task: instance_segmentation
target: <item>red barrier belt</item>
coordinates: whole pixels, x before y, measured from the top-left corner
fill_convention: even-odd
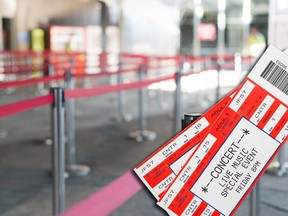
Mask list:
[[[140,69],[138,67],[136,68],[124,69],[113,72],[111,71],[103,71],[99,73],[87,74],[75,74],[72,76],[78,78],[85,77],[92,77],[101,76],[110,75],[114,75],[130,72],[136,72]]]
[[[3,89],[11,87],[18,87],[36,84],[39,83],[46,83],[52,81],[61,80],[65,79],[64,78],[63,74],[58,76],[54,76],[37,78],[33,78],[22,80],[10,81],[0,82],[0,89]],[[128,72],[133,72],[138,71],[138,68],[129,68],[131,69],[127,69],[119,70],[114,72],[104,71],[99,73],[91,74],[76,74],[72,76],[78,78],[85,77],[91,77],[100,76],[111,75],[115,75]]]
[[[30,99],[25,100],[6,105],[0,106],[0,118],[6,117],[11,115],[26,111],[35,108],[49,104],[53,103],[54,99],[53,94],[48,94],[50,95],[41,96]]]
[[[3,89],[11,87],[17,87],[31,85],[43,82],[44,83],[52,81],[60,80],[64,79],[64,76],[52,76],[54,77],[50,77],[34,78],[22,80],[12,81],[4,82],[0,82],[0,89]]]
[[[234,70],[235,63],[233,62],[228,62],[226,63],[222,65],[221,64],[221,69],[229,69],[233,68]]]
[[[114,85],[107,85],[90,89],[81,89],[69,90],[65,90],[65,98],[71,98],[88,97],[102,94],[109,93],[126,90],[144,87],[157,82],[166,81],[171,79],[175,79],[175,75],[171,75],[171,76],[157,78],[153,79],[149,79],[141,82],[137,82],[129,83]]]

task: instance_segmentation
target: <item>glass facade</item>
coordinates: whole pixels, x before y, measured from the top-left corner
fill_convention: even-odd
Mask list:
[[[219,31],[222,30],[218,27],[223,27],[224,42],[225,48],[225,53],[229,53],[242,52],[246,44],[246,39],[248,38],[250,29],[252,26],[257,28],[264,36],[267,42],[268,26],[268,16],[269,4],[268,0],[261,1],[257,0],[226,0],[222,1],[204,0],[200,2],[200,7],[194,4],[198,1],[186,1],[182,2],[180,30],[180,53],[193,54],[193,38],[194,36],[193,31],[197,30],[198,34],[195,34],[200,44],[200,54],[216,54],[217,52],[215,49],[219,48],[219,44],[220,36]],[[203,38],[199,33],[203,32],[210,35],[210,38]],[[221,3],[226,15],[221,17]],[[197,27],[195,29],[195,16],[199,19],[199,23],[196,22]]]

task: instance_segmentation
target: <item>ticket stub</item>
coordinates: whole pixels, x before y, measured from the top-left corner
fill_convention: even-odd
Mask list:
[[[149,157],[137,166],[134,170],[146,186],[151,192],[158,201],[175,177],[179,172],[184,164],[195,150],[196,149],[196,145],[200,143],[204,136],[207,132],[211,125],[220,114],[227,105],[231,98],[233,93],[223,99],[214,106],[207,112],[169,141],[161,147]]]
[[[172,182],[158,204],[163,208],[171,215],[233,215],[237,209],[251,190],[286,140],[288,132],[288,113],[287,109],[288,101],[288,74],[287,70],[288,56],[284,53],[272,46],[269,46],[257,62],[248,76],[244,81],[231,101],[211,127],[203,140],[197,147],[195,151]]]

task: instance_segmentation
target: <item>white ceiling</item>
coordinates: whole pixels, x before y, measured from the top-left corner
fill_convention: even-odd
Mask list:
[[[7,18],[11,18],[16,14],[17,8],[17,1],[15,0],[0,0],[0,16]]]

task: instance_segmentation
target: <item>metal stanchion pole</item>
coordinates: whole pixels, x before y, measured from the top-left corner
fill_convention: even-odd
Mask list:
[[[66,156],[67,157],[66,164],[67,162],[66,167],[68,174],[76,176],[85,176],[89,173],[91,169],[88,166],[84,165],[80,165],[76,164],[76,155],[75,134],[75,102],[73,98],[71,98],[66,100],[66,126],[67,124],[66,131],[67,135]],[[72,73],[73,72],[69,71],[65,73],[65,77],[66,87],[68,89],[73,89],[74,87],[73,81],[72,78]]]
[[[240,53],[235,53],[234,58],[234,71],[237,73],[241,74],[242,72],[242,58]]]
[[[143,138],[144,134],[144,130],[145,131],[147,127],[146,110],[146,92],[144,88],[140,88],[139,91],[139,108],[140,106],[139,112],[139,116],[140,120],[139,123],[140,133]],[[139,76],[139,80],[143,82],[145,74],[144,76],[145,70],[143,65],[140,69]],[[145,105],[145,109],[144,107]]]
[[[180,69],[179,71],[175,73],[176,78],[175,79],[176,88],[175,91],[174,111],[174,120],[173,131],[173,135],[174,135],[180,131],[181,127],[180,127],[182,107],[181,92],[181,82],[182,70]]]
[[[220,99],[220,77],[221,65],[219,64],[217,64],[217,83],[216,92],[215,99],[216,97],[216,101],[217,103]]]
[[[286,151],[285,153],[286,145],[285,147],[286,143],[285,143],[279,152],[278,156],[279,164],[279,169],[277,174],[278,176],[282,176],[286,175],[287,164],[286,161]]]
[[[185,114],[187,113],[184,114],[184,119],[182,119],[182,130],[184,129],[193,122],[197,120],[200,116],[201,117],[202,114],[200,113],[195,113],[187,114],[189,113]]]
[[[132,118],[131,115],[125,114],[125,96],[123,91],[118,91],[117,93],[117,97],[118,105],[117,103],[118,115],[116,116],[116,120],[119,122],[127,122],[131,121]],[[121,73],[118,73],[117,76],[117,83],[118,85],[123,83],[123,77]],[[119,70],[121,70],[123,69],[121,57],[121,54],[119,54]]]
[[[64,140],[65,132],[64,134],[65,129],[64,124],[64,92],[62,88],[54,88],[50,90],[54,95],[54,102],[52,105],[52,123],[53,127],[52,134],[53,138],[52,155],[53,180],[53,215],[58,215],[65,210],[65,147]]]
[[[250,195],[250,216],[260,216],[260,201],[261,203],[260,197],[261,199],[260,192],[260,181],[258,181],[258,182],[251,192]]]
[[[55,73],[54,66],[55,65],[49,64],[48,69],[48,76],[50,77],[54,76]],[[50,82],[49,83],[49,87],[51,88],[55,87],[55,83],[52,81]]]
[[[168,104],[164,102],[163,97],[163,91],[161,89],[161,84],[159,83],[157,83],[157,90],[156,94],[157,100],[158,105],[162,108],[160,109],[166,109],[168,108]],[[161,60],[157,61],[157,75],[160,76],[162,75],[161,61],[159,61]]]
[[[89,73],[89,69],[90,65],[89,64],[89,60],[87,59],[90,59],[89,52],[86,51],[85,54],[85,65],[83,69],[83,73],[85,74]],[[83,88],[89,88],[91,87],[90,78],[85,76],[84,75],[83,82]]]
[[[50,77],[54,75],[54,67],[51,63],[48,67],[48,76]],[[44,140],[44,144],[48,146],[51,146],[53,142],[52,138],[48,137],[50,138],[45,138]],[[52,81],[50,82],[49,83],[49,88],[51,89],[56,87]],[[52,132],[53,130],[53,124],[51,130]]]
[[[138,142],[147,141],[152,141],[156,139],[157,135],[155,132],[149,131],[147,129],[147,124],[146,101],[146,91],[145,87],[140,87],[139,90],[138,95],[139,93],[139,128],[140,130],[133,132],[132,131],[129,135],[129,137],[134,139]],[[145,69],[144,65],[141,65],[140,67],[139,76],[139,80],[142,82],[144,79],[145,73]]]
[[[39,52],[35,52],[36,60],[35,58],[35,63],[34,63],[36,67],[37,69],[38,67],[36,74],[37,72],[37,77],[42,77],[44,76],[44,72],[42,68],[42,70],[40,70],[39,66],[44,64],[44,62],[42,61],[44,61],[42,52],[41,51]],[[42,95],[47,94],[48,92],[45,88],[45,86],[43,82],[41,82],[37,84],[37,89],[39,94]]]

